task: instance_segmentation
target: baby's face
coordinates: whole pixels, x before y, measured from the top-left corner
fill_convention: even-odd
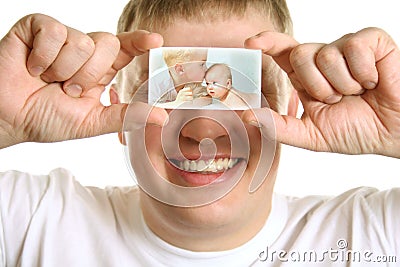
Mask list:
[[[226,78],[226,75],[220,71],[216,69],[217,70],[209,70],[206,75],[205,78],[207,86],[207,90],[208,94],[214,98],[221,99],[223,99],[227,94],[229,90],[229,82]]]

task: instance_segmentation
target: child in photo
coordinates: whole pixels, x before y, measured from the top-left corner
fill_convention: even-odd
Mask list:
[[[259,98],[258,94],[252,93],[246,93],[233,88],[232,81],[232,74],[231,70],[229,66],[225,64],[218,63],[211,66],[207,71],[205,76],[205,80],[207,85],[207,91],[210,96],[214,99],[222,102],[230,108],[235,109],[241,109],[251,107],[257,107],[257,102]]]

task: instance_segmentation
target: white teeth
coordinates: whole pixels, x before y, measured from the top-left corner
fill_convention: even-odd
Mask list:
[[[235,163],[234,164],[234,160],[230,159],[229,158],[228,164],[228,168],[232,168],[233,167]]]
[[[191,172],[192,171],[196,171],[197,169],[197,165],[195,161],[191,161],[190,164],[189,168]]]
[[[191,163],[187,160],[186,159],[183,163],[183,166],[184,170],[189,170],[190,164]]]
[[[226,169],[228,169],[228,165],[229,159],[228,158],[224,158],[222,162],[223,162],[223,167]]]
[[[197,171],[204,171],[207,167],[205,162],[203,161],[205,160],[200,160],[197,164]]]
[[[193,160],[188,160],[180,161],[179,164],[179,168],[186,171],[197,172],[215,172],[229,169],[236,165],[239,159],[220,158],[217,160],[211,159],[206,161],[202,160],[197,161]]]
[[[221,158],[217,160],[216,165],[217,170],[219,170],[219,171],[223,169],[224,168],[223,164],[223,160]]]

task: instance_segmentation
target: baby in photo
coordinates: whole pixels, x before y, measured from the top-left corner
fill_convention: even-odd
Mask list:
[[[221,101],[225,105],[230,108],[235,109],[242,108],[251,107],[256,105],[259,98],[257,94],[253,93],[245,93],[238,90],[233,87],[232,82],[232,73],[230,68],[227,64],[217,63],[208,68],[205,76],[205,80],[207,85],[207,93],[214,99]]]

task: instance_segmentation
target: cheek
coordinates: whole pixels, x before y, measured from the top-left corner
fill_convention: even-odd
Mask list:
[[[248,166],[250,170],[254,171],[256,164],[259,162],[261,145],[261,135],[259,129],[253,126],[246,126],[247,131],[250,145],[250,151],[249,166]]]
[[[218,88],[217,87],[216,92],[217,96],[220,97],[224,96],[224,95],[226,91],[224,89]]]
[[[250,148],[249,155],[249,167],[254,167],[254,164],[258,162],[259,160],[261,150],[261,135],[260,131],[257,127],[245,124],[245,127],[247,132],[249,143]],[[243,113],[242,111],[237,111],[238,116],[241,117]]]
[[[147,156],[149,157],[153,164],[153,165],[158,166],[157,162],[163,159],[164,158],[164,154],[162,149],[161,138],[161,131],[160,127],[154,126],[147,126],[145,130],[145,144]]]
[[[217,98],[221,97],[221,93],[219,89],[214,88],[215,97],[219,97]]]
[[[190,69],[190,75],[188,75],[189,79],[192,81],[201,81],[203,80],[205,75],[205,71],[202,68],[194,67]]]

